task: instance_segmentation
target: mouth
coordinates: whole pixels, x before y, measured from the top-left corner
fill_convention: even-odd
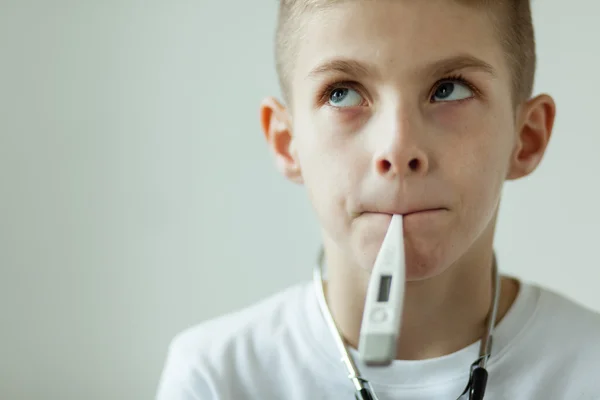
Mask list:
[[[406,212],[402,214],[404,217],[412,215],[419,214],[432,213],[442,211],[447,211],[447,209],[443,208],[428,208],[430,209],[425,209],[417,210]]]
[[[435,208],[426,208],[416,209],[402,210],[368,211],[354,213],[357,217],[363,214],[379,214],[392,216],[397,214],[401,215],[405,217],[413,215],[433,213],[443,211],[448,211],[448,208],[439,207]]]

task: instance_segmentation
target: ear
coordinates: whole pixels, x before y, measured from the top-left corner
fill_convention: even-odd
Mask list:
[[[278,169],[286,178],[295,183],[302,184],[303,180],[295,146],[295,139],[292,133],[292,126],[289,114],[286,108],[274,98],[270,97],[262,101],[260,107],[260,116],[263,133],[269,147],[275,158],[276,165]]]
[[[556,106],[554,101],[549,95],[541,95],[529,100],[521,106],[517,120],[517,136],[513,153],[510,162],[507,179],[514,180],[528,175],[536,169],[543,157],[550,139],[554,123],[556,112]]]

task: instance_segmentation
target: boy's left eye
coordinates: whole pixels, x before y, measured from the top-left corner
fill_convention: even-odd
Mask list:
[[[431,102],[446,102],[462,100],[473,97],[474,93],[466,84],[455,81],[444,81],[438,85],[436,89],[431,98]]]

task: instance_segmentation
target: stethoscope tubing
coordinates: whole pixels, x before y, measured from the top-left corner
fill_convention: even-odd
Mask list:
[[[367,380],[362,378],[361,374],[348,350],[347,345],[344,341],[334,320],[325,299],[323,273],[324,251],[321,247],[317,264],[313,271],[313,283],[319,307],[341,356],[341,360],[344,364],[348,372],[348,377],[352,382],[355,390],[357,400],[379,400]],[[494,253],[492,269],[493,276],[492,289],[492,303],[486,323],[486,332],[481,341],[479,354],[479,358],[472,364],[469,382],[459,399],[468,393],[470,400],[483,400],[488,374],[486,367],[491,354],[494,329],[499,305],[500,289],[500,281],[495,254]]]

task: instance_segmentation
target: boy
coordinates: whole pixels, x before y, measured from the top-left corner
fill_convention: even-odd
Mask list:
[[[305,185],[321,225],[327,274],[326,301],[337,326],[364,378],[368,380],[380,400],[431,400],[459,398],[469,379],[470,366],[477,358],[492,298],[493,236],[503,183],[529,175],[540,163],[549,141],[555,116],[555,103],[547,94],[531,98],[535,65],[535,46],[528,0],[385,0],[373,1],[281,0],[277,42],[278,70],[287,107],[269,97],[261,106],[262,127],[279,169],[290,181]],[[205,323],[178,336],[172,344],[158,392],[159,400],[352,399],[355,393],[319,307],[312,284],[296,286],[249,308]],[[552,292],[502,276],[485,399],[515,400],[600,399],[600,317]],[[403,214],[406,258],[406,294],[396,358],[388,367],[370,367],[361,362],[356,352],[366,292],[371,269],[393,214]]]

